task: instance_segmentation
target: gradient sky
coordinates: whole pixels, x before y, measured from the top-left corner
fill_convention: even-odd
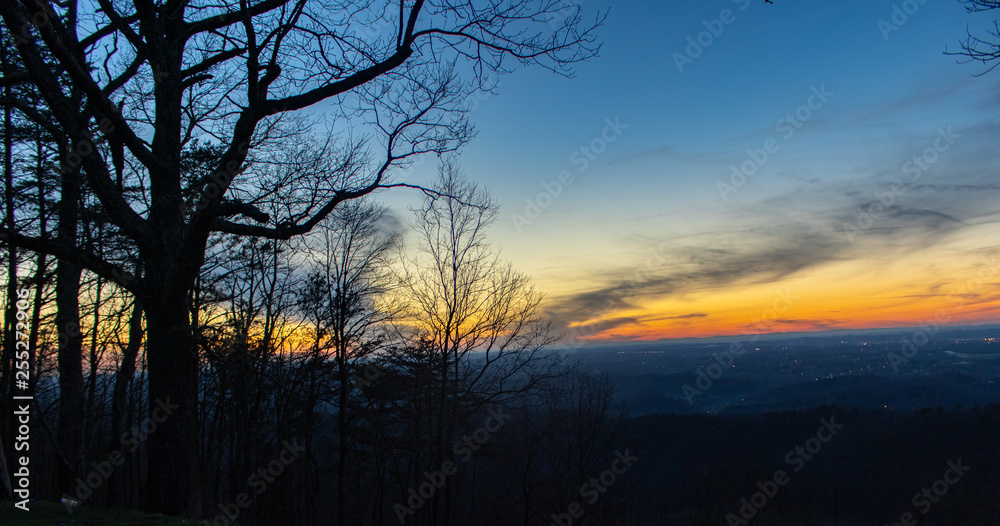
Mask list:
[[[480,133],[460,157],[466,175],[488,186],[503,208],[490,240],[547,294],[547,312],[574,334],[599,341],[739,334],[749,323],[769,332],[918,325],[939,316],[950,324],[996,322],[1000,306],[1000,176],[1000,70],[981,76],[983,64],[961,64],[943,51],[957,49],[968,28],[983,35],[997,13],[968,14],[958,0],[928,0],[885,40],[878,21],[890,22],[896,1],[797,2],[778,0],[679,2],[585,0],[581,7],[588,13],[609,9],[600,58],[579,66],[574,80],[524,68],[502,78],[498,95],[482,100],[471,117]],[[681,73],[674,59],[726,8],[735,18]],[[526,199],[534,200],[567,169],[575,178],[527,225]],[[754,164],[747,149],[773,149],[741,186],[723,196],[718,183],[729,183],[733,165]],[[609,119],[628,126],[584,169],[579,152],[604,134]],[[786,114],[805,118],[790,135]],[[919,166],[911,158],[926,155],[934,162]],[[830,93],[822,103],[813,90]]]

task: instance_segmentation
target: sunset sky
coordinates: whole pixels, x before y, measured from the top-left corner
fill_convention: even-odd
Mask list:
[[[995,13],[969,14],[956,0],[809,2],[781,0],[675,2],[586,0],[581,7],[590,14],[610,8],[600,57],[579,67],[576,79],[565,79],[544,71],[522,70],[502,78],[497,95],[478,102],[472,118],[480,133],[460,157],[465,174],[489,187],[503,209],[490,235],[495,246],[547,293],[547,313],[586,339],[608,341],[736,334],[762,318],[776,318],[759,326],[769,332],[919,325],[940,316],[950,324],[995,323],[1000,309],[1000,179],[997,172],[1000,143],[1000,70],[986,74],[983,64],[961,64],[943,51],[956,49],[967,28],[984,35]],[[686,49],[713,28],[718,33],[697,57]],[[917,9],[902,23],[892,4]],[[563,171],[565,186],[553,185]]]

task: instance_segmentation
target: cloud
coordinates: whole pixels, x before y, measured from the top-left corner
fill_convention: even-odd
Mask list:
[[[925,77],[924,81],[916,85],[908,93],[897,94],[890,100],[879,101],[866,108],[860,109],[853,117],[857,122],[892,121],[894,116],[914,111],[920,111],[953,97],[959,92],[963,92],[968,96],[973,95],[980,101],[975,104],[981,108],[985,103],[989,107],[996,106],[996,97],[991,90],[982,91],[982,83],[972,76],[955,78],[947,75],[930,74]]]
[[[715,202],[688,215],[712,222],[678,228],[677,219],[685,215],[683,209],[642,219],[643,231],[633,233],[622,241],[627,244],[615,267],[586,271],[575,292],[549,298],[548,311],[560,325],[583,324],[594,329],[667,321],[696,323],[714,313],[648,312],[641,310],[656,300],[683,299],[685,295],[715,291],[731,291],[752,285],[778,283],[792,277],[807,275],[832,264],[859,261],[863,267],[878,271],[884,261],[906,257],[950,243],[976,228],[1000,222],[997,143],[1000,125],[994,110],[971,121],[956,120],[954,131],[957,137],[914,177],[913,158],[940,143],[938,126],[946,130],[951,123],[904,125],[898,117],[931,106],[954,90],[960,90],[971,107],[985,98],[984,88],[967,79],[948,81],[930,79],[896,101],[855,112],[849,124],[889,121],[886,139],[874,147],[836,151],[845,143],[833,141],[824,151],[846,159],[856,154],[858,167],[826,168],[814,165],[781,165],[786,184],[763,187],[764,178],[745,199],[719,207]],[[725,164],[726,153],[691,154],[679,146],[667,145],[616,158],[613,163],[628,162],[647,157],[680,161]],[[817,329],[837,326],[850,320],[783,320],[790,325],[812,324]],[[927,294],[946,295],[937,279],[929,276]],[[656,236],[656,222],[669,220],[671,236]],[[1000,96],[992,95],[990,108],[1000,107]],[[764,195],[754,202],[748,200],[757,195]]]
[[[741,207],[729,207],[723,212],[722,223],[744,228],[708,230],[661,240],[650,234],[631,236],[632,241],[641,240],[646,245],[633,251],[642,255],[639,263],[590,272],[583,281],[591,284],[576,292],[552,298],[547,309],[559,324],[585,324],[596,332],[632,323],[707,317],[711,313],[683,313],[667,315],[659,312],[637,315],[633,312],[653,300],[680,298],[687,294],[779,282],[837,262],[903,257],[947,242],[973,225],[1000,221],[1000,214],[994,209],[999,186],[963,180],[979,178],[979,174],[960,170],[943,174],[956,179],[939,183],[931,177],[920,185],[907,186],[887,207],[875,197],[890,190],[892,182],[868,177],[859,182],[840,181],[792,189],[788,193]],[[816,329],[835,325],[838,321],[798,320],[789,323],[812,323]],[[859,222],[859,213],[882,210],[870,215],[871,222]]]
[[[587,290],[554,298],[549,305],[549,311],[557,320],[568,323],[607,318],[622,320],[615,313],[635,307],[649,299],[664,298],[709,290],[719,290],[736,286],[779,281],[797,273],[841,258],[842,251],[847,248],[848,240],[827,229],[820,229],[804,223],[791,223],[758,230],[707,233],[695,238],[687,237],[663,241],[645,265],[592,272],[587,279],[595,285]],[[708,313],[688,313],[665,317],[660,313],[651,313],[655,316],[642,321],[707,317]]]
[[[689,314],[678,315],[672,316],[661,316],[644,318],[644,321],[648,322],[668,320],[676,320],[698,318],[703,318],[711,316],[706,313],[691,313]]]
[[[732,153],[728,151],[721,151],[694,153],[672,145],[660,145],[641,151],[621,154],[609,160],[605,165],[610,166],[639,162],[651,159],[661,163],[663,159],[676,162],[704,164],[714,166],[728,162],[732,158]]]
[[[568,329],[571,335],[591,336],[609,331],[621,326],[641,323],[640,319],[635,317],[617,317],[609,319],[602,319],[581,324]]]

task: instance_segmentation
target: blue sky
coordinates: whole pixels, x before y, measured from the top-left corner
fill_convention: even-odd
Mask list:
[[[590,326],[599,339],[634,339],[736,332],[770,290],[793,283],[805,294],[799,318],[785,326],[802,330],[915,323],[947,298],[943,290],[996,245],[998,84],[1000,72],[980,76],[983,64],[961,64],[943,51],[957,49],[968,28],[983,35],[996,13],[969,14],[957,0],[861,1],[809,3],[785,1],[625,2],[587,0],[580,6],[591,15],[609,9],[600,57],[579,66],[572,80],[539,69],[521,69],[502,78],[497,95],[482,100],[471,116],[480,133],[460,157],[465,173],[489,187],[504,209],[490,236],[503,253],[548,292],[550,313],[567,326]],[[849,239],[843,233],[877,196],[903,175],[905,161],[933,146],[941,131],[951,137],[931,164],[870,228]],[[746,150],[763,148],[769,139],[776,148],[736,192],[719,192],[733,169],[752,158]],[[566,169],[575,178],[528,224],[515,217]],[[680,71],[674,59],[706,30],[706,22],[722,32]],[[615,139],[581,171],[580,150],[603,135]],[[796,111],[809,117],[789,137],[777,122]],[[961,313],[955,321],[987,321],[996,314],[991,307]],[[848,295],[859,310],[875,304],[879,315],[851,316]],[[914,13],[889,33],[879,21],[899,22],[903,7]],[[609,121],[622,123],[619,136],[605,131]],[[987,305],[994,291],[991,285],[978,291]],[[826,290],[831,280],[840,280],[842,292]],[[902,297],[934,297],[918,305]],[[891,298],[906,282],[912,290]],[[829,94],[824,102],[810,95],[819,91]],[[731,23],[717,22],[724,9]],[[627,288],[620,283],[638,275]]]

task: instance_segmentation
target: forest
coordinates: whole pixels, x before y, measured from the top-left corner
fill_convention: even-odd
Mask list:
[[[587,8],[582,0],[63,0],[11,0],[0,3],[0,94],[3,167],[2,243],[4,325],[0,343],[0,500],[22,510],[43,503],[60,503],[67,517],[90,510],[137,510],[206,525],[334,525],[501,526],[779,524],[908,524],[997,524],[1000,519],[1000,408],[994,405],[894,413],[833,406],[762,414],[630,416],[615,376],[580,365],[561,345],[565,330],[546,315],[544,293],[488,239],[501,211],[489,190],[461,167],[459,153],[477,134],[470,117],[480,99],[497,91],[501,76],[525,69],[573,78],[576,65],[598,57],[606,12]],[[419,203],[403,214],[378,200],[388,192],[409,193]]]

